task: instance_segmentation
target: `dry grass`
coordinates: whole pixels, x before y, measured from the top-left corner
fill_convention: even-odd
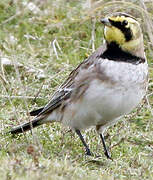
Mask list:
[[[1,108],[0,115],[0,161],[1,165],[0,170],[0,179],[97,179],[153,179],[153,139],[152,137],[153,127],[152,123],[153,91],[153,5],[151,1],[129,1],[125,3],[124,1],[69,1],[55,0],[57,1],[45,0],[24,1],[16,0],[5,0],[0,3],[0,84],[0,104]],[[32,118],[28,116],[29,110],[45,105],[53,92],[62,82],[69,73],[75,66],[89,55],[102,43],[103,27],[98,21],[101,16],[114,11],[123,11],[131,14],[141,19],[145,42],[146,53],[149,65],[149,87],[147,97],[143,102],[141,106],[130,115],[126,116],[124,120],[108,130],[107,135],[107,142],[110,146],[112,153],[113,161],[107,160],[104,156],[101,143],[95,131],[91,130],[84,132],[85,137],[92,150],[96,154],[100,154],[102,158],[88,158],[84,156],[84,151],[81,142],[74,133],[64,128],[59,124],[47,125],[42,126],[34,130],[32,135],[29,133],[13,137],[4,133],[14,125],[20,124]]]

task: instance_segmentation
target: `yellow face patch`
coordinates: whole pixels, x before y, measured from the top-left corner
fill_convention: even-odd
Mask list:
[[[134,19],[130,17],[122,16],[110,16],[112,17],[108,17],[108,19],[110,22],[110,24],[106,25],[105,24],[104,34],[105,38],[108,43],[115,42],[124,50],[129,51],[131,51],[131,49],[136,49],[137,47],[140,43],[142,38],[140,35],[141,35],[141,31],[139,23]],[[131,34],[131,36],[128,41],[126,36],[127,34],[126,30],[130,30]],[[126,21],[126,24],[123,24],[124,21]]]
[[[125,37],[121,30],[120,30],[117,28],[112,26],[110,27],[106,26],[104,30],[104,32],[105,38],[107,42],[116,42],[117,44],[122,45],[124,42],[125,44]]]

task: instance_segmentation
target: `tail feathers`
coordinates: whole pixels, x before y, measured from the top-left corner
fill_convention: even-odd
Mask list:
[[[29,122],[26,123],[13,128],[9,131],[11,134],[17,134],[22,133],[36,127],[42,124],[41,121],[43,119],[34,119],[33,121]]]
[[[39,108],[41,109],[34,110],[30,112],[31,117],[32,116],[36,116],[45,108]]]

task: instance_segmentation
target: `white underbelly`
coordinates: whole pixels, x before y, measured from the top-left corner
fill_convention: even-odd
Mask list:
[[[73,128],[83,129],[87,128],[91,126],[102,125],[104,125],[111,122],[118,118],[118,119],[122,116],[128,113],[139,104],[145,93],[145,90],[141,89],[140,90],[138,86],[129,87],[109,85],[104,83],[99,84],[101,83],[97,80],[94,80],[91,84],[89,88],[81,99],[68,105],[65,110],[64,115],[62,119],[63,124],[64,124]]]

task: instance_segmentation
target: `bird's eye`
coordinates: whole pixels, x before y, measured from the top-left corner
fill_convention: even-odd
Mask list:
[[[126,20],[125,19],[122,23],[123,27],[124,26],[128,25],[128,21]]]

